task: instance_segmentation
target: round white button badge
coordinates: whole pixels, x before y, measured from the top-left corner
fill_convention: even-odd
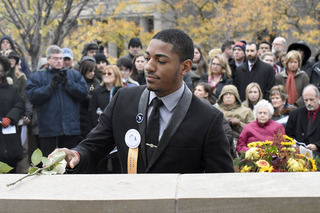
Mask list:
[[[137,148],[139,145],[141,141],[141,137],[139,132],[135,129],[131,129],[127,131],[125,135],[125,141],[126,145],[130,148]]]

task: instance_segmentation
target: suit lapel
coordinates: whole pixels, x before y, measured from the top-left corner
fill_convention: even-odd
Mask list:
[[[190,90],[185,86],[184,92],[174,111],[169,123],[164,131],[157,148],[150,162],[146,171],[147,172],[161,155],[167,147],[171,141],[172,138],[180,126],[180,125],[185,117],[190,106],[192,98],[192,94]]]
[[[142,94],[139,101],[138,111],[138,115],[137,116],[141,115],[142,117],[142,122],[139,123],[139,130],[141,137],[140,149],[142,158],[143,158],[143,162],[146,169],[147,167],[147,162],[146,149],[145,138],[146,130],[147,112],[147,108],[149,95],[149,91],[146,87]]]

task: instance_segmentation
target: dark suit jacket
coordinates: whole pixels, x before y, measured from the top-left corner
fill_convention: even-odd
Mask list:
[[[315,144],[320,150],[320,112],[318,112],[314,121],[313,122],[311,132],[309,136],[307,136],[307,121],[308,111],[305,106],[304,106],[294,110],[291,110],[289,114],[289,118],[285,130],[286,128],[286,134],[300,142],[304,142],[306,144],[311,144],[309,143]]]
[[[275,85],[275,75],[272,66],[263,62],[258,58],[256,62],[255,62],[251,71],[249,71],[248,62],[246,59],[245,63],[236,68],[234,83],[234,84],[237,88],[240,96],[241,101],[244,101],[246,98],[246,93],[245,93],[247,85],[253,82],[254,82],[258,83],[262,91],[264,99],[268,100],[269,98],[271,88]]]
[[[119,158],[123,173],[127,173],[127,164],[128,148],[124,140],[126,132],[131,129],[135,129],[139,131],[141,136],[141,142],[139,146],[138,165],[138,173],[190,173],[213,172],[233,172],[233,163],[229,152],[230,148],[222,125],[223,114],[218,110],[204,103],[193,95],[186,87],[184,93],[174,111],[172,118],[164,132],[155,153],[148,164],[146,160],[146,154],[145,135],[147,115],[147,105],[149,92],[144,85],[139,87],[125,88],[120,89],[109,105],[101,115],[99,123],[89,134],[86,139],[79,144],[74,150],[78,151],[81,157],[80,163],[75,170],[80,173],[87,172],[90,167],[92,168],[116,146],[117,146]],[[136,118],[139,112],[144,116],[143,121],[139,124]]]

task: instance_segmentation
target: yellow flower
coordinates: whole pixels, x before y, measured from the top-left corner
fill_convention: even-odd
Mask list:
[[[268,167],[264,167],[260,168],[259,172],[261,173],[264,172],[272,172],[274,168],[272,167],[274,166],[270,166]]]
[[[293,141],[289,141],[291,142],[281,142],[282,145],[287,146],[291,146],[295,144],[295,142]]]
[[[249,171],[251,171],[251,167],[250,167],[246,165],[242,168],[241,173],[251,172]]]
[[[256,147],[252,147],[254,148],[250,148],[245,154],[245,159],[250,160],[255,160],[259,158],[260,158],[259,151],[260,149]]]
[[[284,135],[285,140],[287,141],[294,142],[294,144],[296,143],[292,140],[294,139],[286,135]]]
[[[274,143],[271,141],[266,140],[264,143],[266,145],[272,145]]]
[[[300,158],[304,158],[307,157],[303,154],[295,154],[296,157]]]
[[[291,172],[304,172],[308,171],[308,169],[304,167],[305,163],[305,161],[301,159],[296,159],[290,158],[288,161],[288,171]]]
[[[308,160],[311,164],[311,171],[317,171],[317,167],[314,159],[308,158],[307,157]]]

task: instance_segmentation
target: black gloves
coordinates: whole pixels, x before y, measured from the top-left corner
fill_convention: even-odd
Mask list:
[[[65,86],[67,82],[67,78],[66,69],[63,69],[61,70],[56,74],[52,77],[51,81],[50,85],[51,83],[51,86],[55,88],[56,87],[60,84],[63,84],[61,85]]]

